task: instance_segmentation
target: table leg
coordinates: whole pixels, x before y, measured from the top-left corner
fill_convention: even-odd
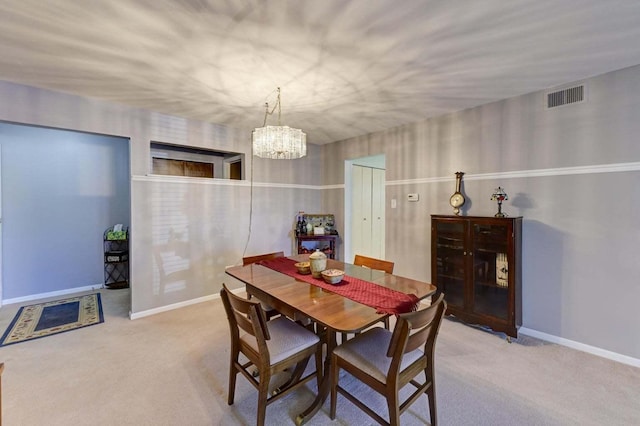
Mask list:
[[[324,369],[321,382],[318,385],[318,394],[313,402],[304,412],[297,416],[295,421],[297,426],[301,426],[305,423],[318,412],[326,400],[330,393],[331,379],[331,355],[336,345],[336,334],[335,330],[327,328],[326,332],[327,344],[326,356],[324,364]]]
[[[309,359],[300,362],[296,364],[296,366],[292,372],[290,378],[286,382],[279,386],[273,391],[273,395],[280,393],[287,390],[287,388],[295,384],[299,381],[303,374],[308,363]]]

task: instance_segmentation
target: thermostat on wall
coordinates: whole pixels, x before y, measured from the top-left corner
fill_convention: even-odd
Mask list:
[[[407,195],[407,197],[408,201],[412,201],[415,202],[419,201],[419,194],[415,193],[411,193]]]

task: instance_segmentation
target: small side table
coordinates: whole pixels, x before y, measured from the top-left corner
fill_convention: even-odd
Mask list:
[[[106,288],[111,289],[129,288],[129,233],[127,228],[123,229],[120,234],[114,234],[113,228],[109,228],[104,233],[103,239],[104,251],[104,283]]]
[[[299,254],[313,253],[316,249],[319,249],[326,254],[329,259],[336,259],[336,248],[339,235],[335,232],[334,234],[314,235],[296,235],[296,242],[298,255]]]

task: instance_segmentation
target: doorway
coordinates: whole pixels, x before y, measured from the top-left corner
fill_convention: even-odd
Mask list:
[[[242,162],[240,161],[234,161],[229,164],[230,169],[229,172],[229,179],[237,180],[241,180],[242,178]]]
[[[0,143],[3,157],[2,178],[3,219],[2,286],[2,298],[4,305],[102,287],[104,283],[104,257],[102,240],[104,230],[116,223],[130,223],[130,142],[128,138],[9,123],[0,123]]]
[[[345,231],[344,246],[346,262],[351,262],[356,254],[385,259],[385,155],[379,155],[351,160],[345,162]]]

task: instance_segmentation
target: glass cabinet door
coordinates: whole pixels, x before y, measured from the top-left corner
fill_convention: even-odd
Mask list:
[[[449,305],[463,307],[464,303],[465,259],[465,227],[464,222],[460,221],[451,222],[447,221],[436,221],[435,226],[436,279],[438,286],[445,295],[446,300]]]
[[[510,232],[509,226],[504,224],[482,223],[472,223],[473,293],[473,311],[479,314],[488,315],[502,319],[507,320],[509,313],[509,261],[507,257]]]

